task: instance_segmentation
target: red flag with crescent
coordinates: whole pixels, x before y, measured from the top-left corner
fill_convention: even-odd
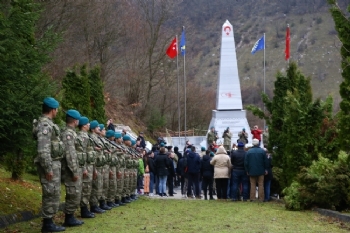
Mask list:
[[[174,58],[176,57],[178,53],[177,46],[177,42],[176,37],[175,37],[170,45],[167,50],[166,53],[170,58]]]

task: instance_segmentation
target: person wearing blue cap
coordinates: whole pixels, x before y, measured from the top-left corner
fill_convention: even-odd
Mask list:
[[[248,134],[245,129],[246,128],[242,128],[242,132],[241,130],[238,134],[238,138],[237,143],[240,142],[242,142],[244,145],[248,143]]]
[[[109,173],[109,183],[107,195],[107,205],[112,208],[116,207],[120,207],[118,206],[120,205],[115,203],[116,195],[117,183],[116,179],[117,171],[118,158],[117,157],[117,148],[115,144],[114,145],[115,131],[113,130],[107,130],[106,135],[106,136],[111,154],[110,153]]]
[[[42,232],[60,232],[65,230],[65,227],[54,225],[53,218],[58,211],[60,202],[61,182],[61,160],[64,154],[64,146],[60,138],[60,131],[58,126],[51,121],[56,117],[58,111],[59,105],[58,101],[51,97],[48,97],[43,100],[42,109],[42,116],[37,120],[33,120],[33,134],[37,142],[37,156],[34,161],[37,167],[38,174],[42,187],[42,202],[41,215],[43,219]]]
[[[103,167],[104,172],[103,173],[103,187],[102,196],[100,200],[99,199],[101,209],[108,210],[112,209],[112,207],[108,206],[106,202],[108,196],[109,184],[109,180],[113,175],[111,171],[110,170],[111,154],[111,150],[108,142],[105,138],[106,134],[106,130],[104,124],[99,124],[99,126],[100,130],[98,138],[102,143],[104,157],[105,159]]]
[[[90,200],[90,211],[94,213],[104,213],[106,210],[111,208],[107,206],[109,208],[105,209],[100,208],[99,203],[102,198],[103,194],[102,195],[103,189],[103,177],[104,171],[103,167],[106,161],[103,151],[104,146],[102,142],[99,138],[100,129],[98,121],[94,120],[90,122],[90,138],[93,142],[94,146],[94,149],[96,153],[95,162],[95,166],[94,175],[92,183],[92,190]]]
[[[243,142],[239,141],[238,144],[238,149],[236,150],[232,150],[231,153],[231,163],[233,167],[231,174],[232,183],[231,184],[231,193],[230,195],[232,199],[232,201],[238,201],[239,199],[238,197],[240,193],[242,193],[243,201],[247,201],[249,198],[249,178],[245,171],[244,162],[246,154],[246,150],[245,152],[244,147],[245,146]],[[242,190],[238,189],[242,186]]]
[[[77,134],[77,138],[75,142],[75,146],[78,158],[80,158],[80,163],[84,164],[83,170],[82,181],[82,189],[80,205],[81,213],[81,218],[94,218],[95,214],[89,211],[88,207],[91,194],[92,180],[94,170],[95,154],[93,142],[89,138],[88,132],[90,127],[89,119],[84,116],[80,117],[78,126],[79,130]]]
[[[116,203],[121,206],[124,205],[129,202],[126,201],[126,195],[124,192],[124,185],[126,176],[125,175],[126,164],[125,163],[125,158],[124,154],[126,150],[125,146],[123,144],[122,133],[116,132],[115,135],[115,143],[121,148],[117,154],[118,158],[119,167],[117,173],[117,186]]]
[[[79,220],[74,217],[74,213],[80,205],[81,198],[82,184],[82,178],[83,168],[85,163],[84,158],[79,158],[76,150],[75,145],[77,134],[75,128],[78,126],[81,115],[77,110],[71,109],[66,112],[66,128],[62,133],[61,138],[65,146],[65,156],[63,160],[64,165],[63,170],[64,171],[62,175],[64,179],[65,186],[66,192],[64,214],[65,212],[65,218],[64,225],[69,227],[82,225],[84,222]]]
[[[231,144],[232,132],[231,134],[230,129],[231,128],[227,127],[222,136],[222,137],[224,140],[224,141],[223,145],[226,150],[226,151],[230,151],[231,150],[230,146],[231,148]]]
[[[124,171],[125,177],[124,184],[124,188],[123,193],[125,198],[124,202],[129,203],[132,201],[131,196],[132,191],[131,190],[131,180],[133,176],[132,165],[132,163],[130,153],[125,153],[124,155],[125,159],[125,163],[126,167]],[[129,147],[131,147],[131,138],[129,135],[125,134],[123,137],[123,142],[127,152],[128,150],[129,152]]]

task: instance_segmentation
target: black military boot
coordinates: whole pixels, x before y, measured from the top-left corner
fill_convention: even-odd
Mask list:
[[[66,226],[71,227],[75,226],[79,226],[83,224],[84,222],[79,220],[75,218],[73,214],[65,214],[65,221],[63,225]]]
[[[94,218],[95,216],[95,214],[89,211],[87,207],[85,206],[86,207],[81,207],[81,217],[84,218]]]
[[[135,194],[133,194],[132,197],[134,200],[138,200],[138,196]]]
[[[100,202],[100,206],[99,207],[104,210],[110,210],[113,208],[108,206],[107,206],[104,200],[100,200],[102,201],[98,201]]]
[[[90,211],[93,213],[104,213],[107,211],[103,210],[97,206],[91,206]]]
[[[130,202],[127,197],[123,197],[122,202],[125,203],[130,203]]]
[[[130,204],[133,200],[129,197],[131,196],[126,196],[126,201],[129,201]]]
[[[118,199],[115,199],[115,203],[114,201],[115,207],[119,207],[120,206],[118,202]]]
[[[65,227],[55,225],[53,222],[52,218],[45,218],[43,219],[43,223],[42,227],[41,232],[45,233],[50,232],[60,232],[65,231]]]
[[[119,199],[115,199],[115,203],[119,205],[117,206],[122,206],[126,204],[124,203],[120,200]]]
[[[108,206],[112,208],[116,207],[116,206],[113,202],[109,202],[108,200],[107,205]]]

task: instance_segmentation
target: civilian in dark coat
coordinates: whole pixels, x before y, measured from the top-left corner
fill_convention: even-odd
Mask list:
[[[238,201],[238,196],[239,188],[242,184],[242,188],[243,200],[246,201],[249,197],[248,191],[249,189],[249,178],[246,172],[245,173],[244,162],[246,154],[244,147],[245,146],[243,142],[239,141],[238,144],[238,149],[236,150],[232,150],[231,153],[231,161],[232,167],[231,176],[232,182],[231,189],[231,193],[232,201]]]
[[[176,145],[174,148],[174,153],[177,155],[178,159],[176,170],[177,175],[176,173],[177,178],[176,181],[177,181],[175,185],[178,186],[182,185],[181,184],[180,172],[179,172],[178,168],[178,164],[180,160],[183,156],[182,157],[182,153],[179,152],[179,149]]]
[[[177,167],[177,173],[178,173],[180,177],[181,189],[181,193],[184,198],[186,196],[187,188],[187,183],[186,181],[188,180],[187,171],[187,155],[184,155],[179,161]]]
[[[191,150],[188,154],[187,160],[188,174],[188,184],[187,195],[190,196],[191,196],[191,190],[193,184],[194,186],[194,192],[197,199],[200,199],[199,181],[200,169],[200,164],[201,164],[200,160],[200,156],[195,151],[195,147],[193,146],[192,145]]]
[[[249,149],[246,155],[244,165],[245,165],[245,169],[247,173],[250,177],[250,182],[251,186],[250,191],[250,199],[252,202],[255,198],[256,192],[256,183],[258,183],[258,191],[259,199],[260,201],[264,201],[264,177],[267,173],[268,163],[265,150],[259,147],[259,140],[257,139],[253,139],[253,147]]]
[[[165,152],[165,148],[163,147],[161,147],[158,155],[155,161],[155,165],[157,173],[159,180],[159,190],[158,192],[160,196],[167,196],[166,193],[166,185],[167,177],[169,173],[170,165],[168,157],[166,153]]]
[[[208,200],[207,195],[207,189],[209,185],[209,192],[210,200],[214,200],[213,195],[213,188],[214,166],[211,165],[210,162],[211,161],[210,152],[211,151],[207,150],[205,155],[202,157],[201,164],[201,172],[202,182],[202,186],[204,193],[205,200]]]
[[[144,133],[142,132],[141,131],[138,138],[141,140],[140,145],[144,150],[146,147],[146,145],[144,137]]]
[[[271,154],[267,152],[266,154],[267,158],[267,175],[264,176],[264,201],[269,201],[270,199],[270,192],[271,182],[273,178],[272,167],[272,158]]]
[[[153,151],[151,151],[147,153],[148,159],[147,158],[147,162],[149,169],[150,179],[149,192],[150,190],[149,195],[152,196],[153,196],[153,191],[155,180],[155,174],[156,174],[154,162],[154,155]]]
[[[167,178],[168,188],[168,192],[169,196],[174,196],[174,184],[175,170],[173,160],[173,153],[169,152],[168,153],[168,158],[170,166],[169,169],[169,173]]]

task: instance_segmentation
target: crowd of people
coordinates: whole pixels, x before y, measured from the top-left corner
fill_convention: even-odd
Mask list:
[[[33,135],[37,142],[37,156],[34,161],[36,165],[42,187],[42,208],[41,212],[43,219],[42,232],[58,232],[65,231],[65,227],[79,226],[85,223],[73,216],[78,208],[82,218],[94,218],[96,214],[101,214],[113,208],[127,204],[138,199],[138,194],[163,197],[175,195],[174,187],[181,187],[182,198],[192,198],[201,199],[203,190],[204,200],[214,200],[214,195],[219,200],[233,199],[232,201],[255,199],[256,185],[258,185],[259,201],[268,201],[270,185],[272,177],[271,166],[271,156],[263,149],[259,147],[260,139],[253,138],[253,147],[248,150],[244,147],[247,140],[238,140],[237,145],[230,146],[232,134],[226,129],[223,136],[225,140],[223,145],[216,145],[217,134],[213,126],[208,136],[208,141],[215,143],[207,150],[203,146],[200,153],[196,153],[196,147],[187,142],[182,155],[178,147],[166,146],[166,142],[160,137],[151,150],[147,150],[143,132],[141,132],[136,140],[132,139],[124,129],[121,133],[115,131],[112,119],[105,125],[81,115],[77,110],[71,109],[66,112],[66,126],[62,131],[53,121],[58,112],[59,104],[53,97],[44,98],[42,106],[42,116],[37,120],[33,120]],[[65,185],[65,204],[64,208],[65,218],[63,226],[56,225],[53,221],[53,217],[57,213],[60,202],[61,182]]]

